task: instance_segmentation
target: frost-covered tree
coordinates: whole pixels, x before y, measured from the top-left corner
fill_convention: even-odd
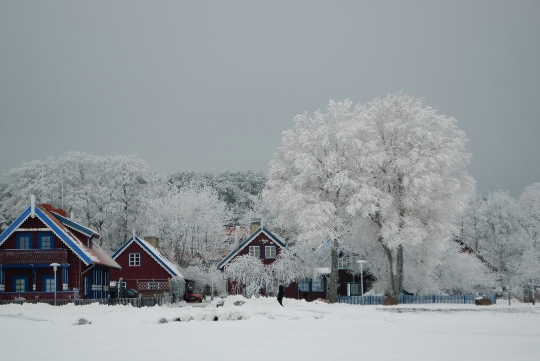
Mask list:
[[[456,232],[454,221],[455,215],[464,209],[475,181],[464,171],[470,156],[465,152],[466,134],[455,127],[456,120],[441,115],[409,94],[392,94],[380,99],[374,99],[362,112],[359,120],[367,130],[368,141],[353,135],[359,144],[357,156],[364,160],[358,164],[359,186],[349,200],[347,210],[352,214],[368,218],[377,229],[377,240],[383,249],[388,262],[390,281],[388,291],[398,295],[404,287],[404,248],[423,245],[427,253],[436,253],[443,239]]]
[[[258,296],[261,289],[273,282],[267,268],[260,259],[249,255],[243,255],[236,258],[225,266],[224,272],[226,276],[233,284],[233,292],[239,293],[243,292],[246,297]]]
[[[360,186],[356,171],[364,159],[358,157],[360,144],[367,132],[359,117],[363,108],[358,106],[351,112],[351,101],[329,102],[327,112],[316,111],[313,118],[306,113],[296,116],[294,129],[284,132],[283,146],[279,148],[270,164],[269,179],[263,192],[263,196],[270,209],[284,227],[295,230],[298,242],[304,244],[306,248],[315,249],[325,242],[330,241],[331,269],[328,285],[328,299],[332,302],[337,302],[338,272],[338,254],[339,240],[345,233],[348,216],[345,208],[351,195]]]
[[[2,205],[3,212],[13,219],[27,206],[30,195],[35,194],[39,203],[50,203],[57,207],[63,207],[69,214],[73,213],[77,221],[99,232],[102,236],[103,248],[109,251],[115,251],[125,240],[131,229],[135,228],[140,218],[141,211],[151,193],[155,177],[147,171],[148,165],[142,160],[133,155],[125,156],[98,157],[78,152],[69,152],[57,159],[51,158],[23,163],[20,167],[12,169],[7,176],[12,180],[5,191],[10,195]]]
[[[271,163],[268,182],[264,193],[265,199],[280,221],[299,230],[299,240],[313,244],[332,240],[332,271],[329,282],[329,299],[335,299],[337,284],[337,260],[338,240],[346,235],[355,217],[368,219],[369,234],[374,232],[387,260],[388,292],[396,294],[402,291],[404,279],[404,248],[424,244],[428,252],[436,252],[442,240],[457,230],[454,223],[455,214],[463,210],[474,182],[464,169],[470,157],[465,151],[466,135],[456,128],[454,119],[445,117],[408,94],[398,94],[375,100],[364,106],[359,104],[351,110],[351,101],[330,102],[326,114],[318,111],[311,118],[305,114],[295,117],[295,128],[284,133],[283,144]]]
[[[208,173],[182,172],[169,177],[169,181],[175,184],[179,187],[189,186],[193,184],[214,188],[217,192],[220,199],[226,203],[232,212],[231,225],[248,224],[250,219],[245,220],[244,218],[249,217],[250,211],[253,207],[267,180],[265,176],[262,172],[257,172],[248,171],[244,172],[224,172],[216,174]]]
[[[224,225],[228,223],[230,217],[230,213],[225,203],[219,199],[217,192],[211,187],[194,184],[179,187],[174,184],[163,184],[160,195],[149,201],[147,211],[145,232],[150,233],[159,237],[162,245],[166,252],[175,258],[182,267],[195,266],[200,266],[207,270],[211,264],[215,263],[230,251],[229,246],[225,241]]]

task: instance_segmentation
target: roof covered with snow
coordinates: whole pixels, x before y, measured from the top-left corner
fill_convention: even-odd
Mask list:
[[[115,259],[128,247],[135,242],[145,251],[157,262],[173,277],[183,277],[177,265],[173,263],[161,249],[153,247],[150,243],[135,236],[136,237],[132,237],[127,241],[113,254],[112,258]]]

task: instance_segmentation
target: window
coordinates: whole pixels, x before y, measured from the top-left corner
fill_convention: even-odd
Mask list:
[[[140,253],[130,253],[129,256],[129,266],[140,266],[141,262],[140,257]]]
[[[27,292],[28,290],[28,277],[24,276],[17,276],[13,277],[13,291],[16,292]]]
[[[252,257],[260,258],[260,247],[258,246],[249,246],[249,255],[254,256]]]
[[[338,269],[347,269],[348,267],[349,260],[346,258],[339,258],[338,261]]]
[[[306,280],[300,280],[298,283],[298,290],[301,292],[309,292],[309,279],[304,279]]]
[[[53,245],[53,238],[52,234],[47,233],[43,233],[38,235],[38,247],[41,249],[50,249],[54,248]]]
[[[317,278],[312,280],[312,291],[314,292],[318,292],[323,291],[323,283],[322,278]]]
[[[361,295],[361,284],[351,284],[351,295]]]
[[[25,234],[18,234],[17,237],[17,249],[31,249],[32,247],[32,238],[31,234],[23,233]]]
[[[54,276],[43,276],[43,291],[46,292],[54,292],[55,290],[54,280]]]
[[[270,258],[276,258],[276,247],[274,246],[265,246],[265,258],[269,259]]]

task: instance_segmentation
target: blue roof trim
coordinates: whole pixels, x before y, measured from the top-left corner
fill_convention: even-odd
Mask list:
[[[14,232],[16,228],[18,228],[23,221],[30,216],[31,211],[31,207],[28,207],[2,234],[0,234],[0,245]]]
[[[69,238],[71,237],[66,236],[65,232],[61,229],[52,221],[37,207],[35,207],[35,212],[38,217],[62,239],[68,246],[70,248],[88,265],[93,263],[91,259]]]
[[[146,251],[154,256],[153,258],[164,268],[171,274],[175,276],[179,276],[179,272],[172,269],[165,263],[161,260],[162,256],[158,255],[152,250],[145,245],[138,237],[133,238],[132,236],[128,241],[127,241],[113,254],[112,258],[114,259],[120,254],[133,242],[135,242],[140,246]]]
[[[85,235],[90,237],[95,234],[100,235],[98,233],[71,220],[67,218],[62,216],[56,212],[52,212],[57,219],[62,223],[67,226],[72,228],[84,234]]]
[[[121,254],[124,250],[130,244],[133,239],[133,237],[132,237],[122,245],[111,257],[115,260],[117,256]]]
[[[220,269],[228,262],[237,254],[249,243],[260,234],[264,232],[269,238],[283,248],[286,248],[286,245],[277,237],[265,228],[258,228],[258,230],[253,233],[243,242],[220,262],[218,263],[217,268]]]

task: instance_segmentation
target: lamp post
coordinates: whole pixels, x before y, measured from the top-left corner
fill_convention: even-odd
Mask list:
[[[56,298],[56,290],[57,280],[56,276],[57,272],[57,267],[62,266],[58,263],[53,263],[49,265],[52,267],[53,267],[54,273],[54,286],[53,284],[54,290],[54,305],[56,306],[57,303]]]
[[[364,264],[368,261],[363,260],[359,260],[356,262],[360,265],[361,275],[361,295],[362,305],[364,304],[363,301],[363,264]]]

